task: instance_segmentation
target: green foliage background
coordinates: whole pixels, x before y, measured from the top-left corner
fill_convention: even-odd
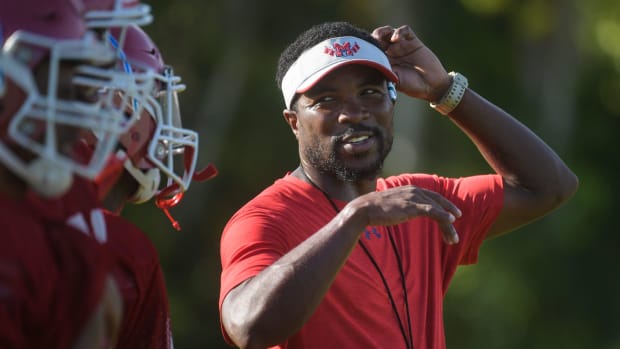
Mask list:
[[[296,142],[282,118],[283,101],[273,77],[279,52],[305,28],[327,20],[346,20],[371,30],[376,26],[409,24],[450,70],[458,70],[468,77],[472,88],[523,121],[558,151],[580,178],[580,190],[570,202],[547,217],[507,235],[484,243],[478,265],[460,268],[445,300],[446,335],[449,348],[620,348],[620,241],[617,224],[620,165],[619,157],[620,85],[620,2],[613,0],[445,0],[329,1],[323,0],[281,1],[201,0],[167,1],[145,1],[153,7],[155,22],[145,28],[158,44],[167,62],[175,67],[188,87],[181,98],[184,125],[200,131],[200,163],[214,163],[220,172],[217,178],[205,183],[194,183],[182,203],[171,211],[181,224],[182,232],[175,232],[164,215],[152,204],[128,207],[123,214],[147,231],[158,248],[167,280],[176,348],[226,348],[219,329],[218,300],[220,263],[218,249],[220,234],[227,220],[243,203],[298,164]],[[459,176],[491,171],[471,144],[448,120],[431,111],[425,103],[401,98],[396,109],[396,141],[385,170],[386,174],[409,171]]]

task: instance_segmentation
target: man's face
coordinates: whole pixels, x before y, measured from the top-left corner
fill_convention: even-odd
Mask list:
[[[34,75],[38,89],[43,96],[55,93],[55,97],[60,101],[74,101],[88,103],[96,103],[99,97],[97,88],[86,86],[77,85],[73,83],[73,79],[77,73],[76,68],[84,62],[76,61],[65,61],[61,62],[58,68],[58,77],[55,86],[51,86],[55,90],[49,90],[48,85],[51,67],[48,61],[44,61],[37,66],[34,71]],[[73,145],[85,130],[79,127],[59,123],[55,125],[57,136],[57,149],[63,154],[71,156],[73,149]],[[40,131],[33,135],[33,139],[38,139],[39,135],[43,133],[44,124],[42,122],[36,129]]]
[[[93,103],[97,101],[97,93],[96,89],[85,87],[76,86],[72,81],[78,62],[63,62],[59,67],[54,91],[48,91],[48,84],[50,73],[50,63],[46,59],[36,66],[32,72],[37,91],[44,99],[48,93],[53,93],[58,100]],[[0,119],[2,136],[7,137],[8,126],[12,119],[24,106],[29,94],[19,83],[14,82],[12,76],[5,76],[6,82],[6,92],[0,102]],[[37,142],[44,142],[46,124],[42,121],[27,116],[21,122],[18,127],[21,133]],[[56,125],[57,139],[57,149],[66,154],[70,152],[70,146],[75,140],[78,130],[74,127],[60,126]],[[35,110],[40,114],[47,112],[42,105]],[[25,114],[30,115],[31,111]]]
[[[58,68],[58,78],[56,86],[56,98],[63,100],[72,100],[89,103],[95,103],[99,97],[97,88],[73,84],[73,79],[77,73],[77,67],[85,62],[78,61],[62,61]],[[51,68],[48,61],[44,61],[35,68],[34,73],[39,91],[45,96],[53,91],[48,91],[48,80]]]
[[[393,138],[393,104],[388,95],[386,79],[380,72],[372,68],[356,64],[339,68],[327,75],[312,88],[300,96],[296,104],[296,110],[298,115],[297,132],[301,160],[323,173],[333,175],[344,181],[352,181],[376,178],[382,168],[383,162],[391,149]]]

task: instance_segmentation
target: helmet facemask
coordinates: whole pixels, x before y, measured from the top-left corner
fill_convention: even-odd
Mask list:
[[[113,52],[90,32],[78,39],[57,39],[24,31],[16,31],[4,43],[0,57],[0,67],[4,87],[7,79],[26,96],[8,122],[5,140],[10,147],[20,146],[28,156],[18,156],[1,144],[3,162],[44,196],[56,196],[68,189],[73,172],[91,180],[101,171],[107,158],[114,150],[122,129],[118,127],[123,117],[103,101],[98,99],[96,91],[78,84],[82,74],[79,67],[88,65],[101,66],[113,62]],[[93,149],[94,154],[87,159],[76,156],[74,146],[83,133],[97,133],[100,140]],[[50,177],[67,177],[61,181],[55,180],[50,183]],[[42,175],[31,167],[46,169]],[[17,101],[5,101],[12,104]]]

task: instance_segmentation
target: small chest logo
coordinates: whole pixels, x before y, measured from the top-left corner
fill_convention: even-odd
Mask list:
[[[383,236],[381,234],[376,227],[368,227],[364,232],[366,239],[369,240],[375,237],[378,239],[379,239]]]
[[[347,42],[343,44],[338,43],[334,43],[331,47],[325,45],[324,53],[330,55],[330,56],[341,57],[353,56],[359,51],[360,47],[355,41],[352,45],[351,42]]]

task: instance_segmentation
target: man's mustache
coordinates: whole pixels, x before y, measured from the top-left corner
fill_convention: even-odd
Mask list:
[[[345,138],[361,132],[366,132],[370,133],[374,137],[383,137],[383,133],[381,131],[378,127],[372,127],[361,125],[357,125],[348,128],[339,135],[334,136],[334,143],[341,143]]]

